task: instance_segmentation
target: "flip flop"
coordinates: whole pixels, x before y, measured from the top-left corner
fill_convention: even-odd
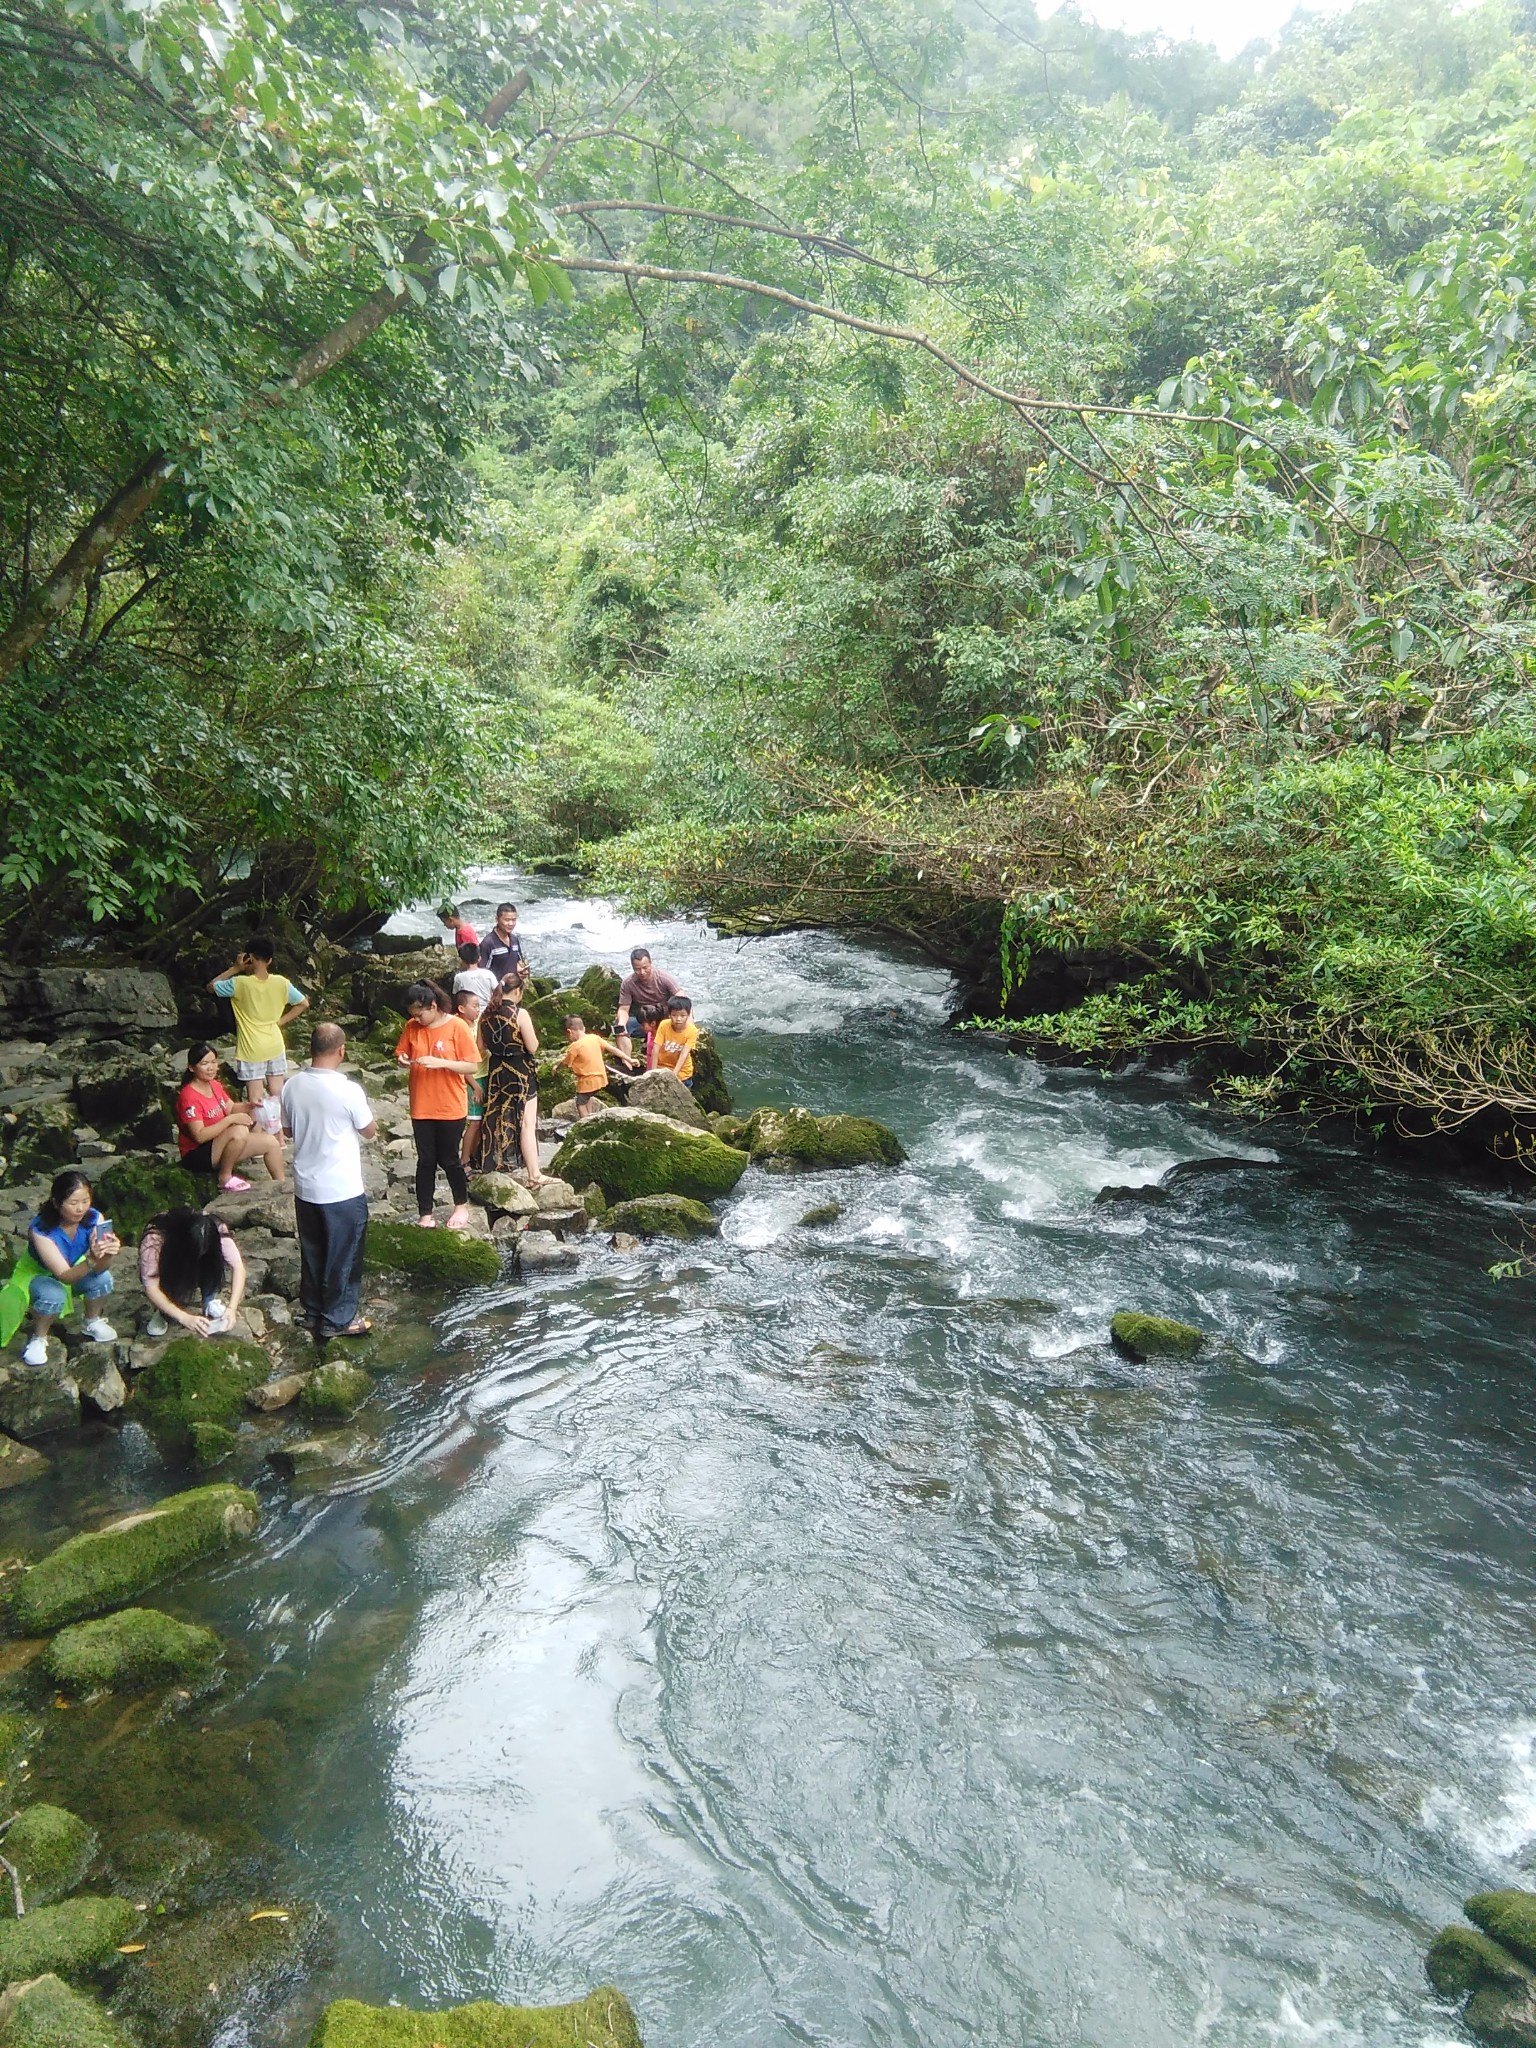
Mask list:
[[[344,1329],[332,1333],[335,1337],[350,1339],[360,1339],[371,1335],[373,1328],[372,1320],[365,1318],[361,1318]]]
[[[222,1184],[222,1191],[234,1193],[249,1191],[252,1185],[250,1181],[238,1175],[231,1175]]]

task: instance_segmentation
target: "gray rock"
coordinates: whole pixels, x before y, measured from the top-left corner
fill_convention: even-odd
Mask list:
[[[278,1293],[261,1292],[248,1298],[248,1305],[259,1308],[269,1326],[279,1328],[290,1327],[293,1320],[288,1301]]]
[[[673,1074],[660,1068],[641,1073],[628,1083],[625,1098],[628,1106],[666,1115],[695,1128],[708,1129],[707,1117],[695,1102],[692,1092]]]
[[[35,1370],[13,1365],[0,1370],[0,1430],[26,1443],[80,1424],[80,1401],[77,1383],[65,1370],[51,1365]]]
[[[115,1344],[89,1343],[75,1348],[69,1359],[69,1376],[76,1384],[81,1400],[99,1413],[113,1413],[122,1408],[127,1398],[127,1387],[117,1362]]]
[[[264,1291],[276,1294],[290,1302],[298,1299],[302,1278],[302,1264],[299,1249],[295,1246],[276,1252],[268,1262],[265,1278]]]
[[[6,1490],[42,1476],[51,1468],[51,1462],[40,1452],[30,1446],[6,1437],[0,1437],[0,1490]]]
[[[17,1183],[40,1177],[49,1177],[75,1159],[75,1110],[63,1097],[30,1101],[19,1109],[9,1141],[7,1179]]]
[[[240,1235],[249,1229],[265,1229],[278,1238],[294,1239],[296,1233],[292,1188],[286,1183],[256,1182],[248,1191],[239,1193],[221,1192],[204,1205],[205,1212],[223,1220],[230,1229]]]
[[[297,1400],[311,1375],[306,1372],[288,1372],[271,1379],[247,1391],[245,1398],[250,1407],[260,1413],[274,1413],[290,1405]]]
[[[565,1180],[552,1176],[546,1176],[532,1196],[539,1212],[564,1211],[578,1205],[578,1198],[574,1188]]]
[[[10,1034],[32,1027],[98,1032],[104,1028],[139,1035],[176,1032],[179,1020],[172,984],[162,972],[138,967],[106,967],[76,966],[0,974],[0,1033]]]
[[[614,1234],[610,1241],[613,1250],[623,1253],[631,1253],[639,1250],[641,1241],[638,1237],[629,1232],[619,1231]]]
[[[279,1446],[269,1454],[269,1461],[278,1472],[293,1479],[323,1480],[369,1469],[378,1459],[378,1444],[375,1438],[360,1428],[340,1431]]]
[[[159,1065],[145,1055],[129,1052],[114,1060],[82,1070],[74,1078],[75,1101],[83,1115],[101,1130],[126,1133],[131,1143],[147,1145],[161,1143],[175,1133],[166,1110]]]
[[[519,1263],[525,1273],[552,1268],[572,1265],[577,1262],[578,1254],[575,1246],[558,1238],[550,1230],[537,1233],[525,1233],[517,1241]]]
[[[509,1173],[481,1173],[472,1179],[470,1185],[471,1199],[485,1208],[493,1217],[503,1214],[532,1216],[543,1205],[528,1188],[519,1182]]]

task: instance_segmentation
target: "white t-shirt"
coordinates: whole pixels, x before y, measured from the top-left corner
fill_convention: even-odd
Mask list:
[[[487,1005],[499,986],[496,976],[487,968],[461,968],[453,977],[452,992],[455,996],[466,990],[479,995]]]
[[[358,1133],[375,1120],[362,1086],[335,1070],[307,1066],[289,1078],[281,1099],[284,1124],[293,1135],[293,1178],[297,1198],[315,1204],[332,1204],[361,1197],[364,1187]]]

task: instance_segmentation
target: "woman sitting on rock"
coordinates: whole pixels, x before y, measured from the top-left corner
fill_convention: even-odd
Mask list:
[[[110,1266],[122,1246],[107,1221],[93,1205],[92,1184],[82,1172],[69,1168],[54,1179],[48,1197],[29,1226],[26,1246],[0,1296],[0,1345],[9,1344],[28,1309],[32,1318],[32,1334],[22,1354],[25,1365],[38,1369],[47,1365],[47,1339],[54,1321],[71,1310],[76,1289],[87,1311],[83,1334],[92,1342],[114,1342],[117,1332],[95,1311],[114,1287]]]
[[[213,1172],[226,1192],[243,1192],[251,1185],[233,1170],[245,1159],[261,1157],[273,1182],[284,1182],[286,1167],[281,1135],[255,1128],[251,1108],[233,1103],[219,1080],[219,1055],[214,1047],[203,1042],[190,1048],[182,1087],[178,1093],[176,1119],[182,1166],[193,1172]]]
[[[505,975],[479,1025],[479,1041],[488,1058],[478,1164],[483,1172],[513,1171],[520,1151],[529,1189],[542,1185],[537,1143],[537,1036],[531,1019],[520,1001],[520,982],[515,974]]]
[[[230,1328],[246,1287],[246,1267],[233,1235],[222,1221],[191,1208],[177,1208],[155,1217],[145,1228],[139,1252],[139,1277],[153,1311],[146,1332],[155,1338],[167,1334],[169,1320],[200,1337],[210,1337]]]

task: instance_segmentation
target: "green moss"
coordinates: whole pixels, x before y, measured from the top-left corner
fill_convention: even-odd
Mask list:
[[[1536,2048],[1536,1992],[1529,1984],[1519,1988],[1485,1983],[1476,1989],[1463,2011],[1462,2018],[1466,2030],[1486,2048]]]
[[[717,1113],[711,1117],[711,1127],[715,1135],[723,1142],[737,1149],[750,1150],[748,1134],[751,1119],[728,1114]]]
[[[1121,1311],[1112,1318],[1110,1329],[1111,1340],[1119,1351],[1137,1361],[1165,1358],[1187,1359],[1196,1355],[1206,1343],[1206,1334],[1196,1327],[1170,1319],[1131,1311]]]
[[[95,2000],[71,1988],[51,1973],[9,1986],[0,2000],[0,2048],[131,2048],[126,2036]]]
[[[1458,1998],[1485,1982],[1510,1985],[1529,1982],[1529,1972],[1509,1951],[1483,1933],[1464,1926],[1450,1925],[1441,1930],[1425,1955],[1426,1971],[1433,1987],[1444,1998]]]
[[[55,1684],[70,1692],[126,1691],[163,1683],[182,1682],[204,1676],[218,1660],[221,1646],[218,1637],[208,1629],[188,1625],[152,1608],[129,1608],[112,1615],[64,1629],[44,1652],[43,1667]]]
[[[200,1470],[212,1469],[227,1461],[238,1445],[235,1432],[219,1423],[197,1420],[190,1425],[188,1450],[191,1463]]]
[[[14,1781],[40,1734],[40,1723],[18,1714],[0,1715],[0,1790]]]
[[[604,1986],[576,2003],[542,2008],[509,2007],[483,2001],[444,2010],[423,2012],[368,2006],[354,2000],[339,2000],[323,2010],[310,2041],[310,2048],[643,2048],[636,2021],[627,2000],[616,1990]]]
[[[168,1209],[183,1206],[197,1207],[209,1193],[212,1181],[199,1182],[190,1172],[159,1160],[131,1156],[114,1164],[92,1185],[96,1206],[112,1219],[117,1234],[126,1242],[137,1242],[148,1220]]]
[[[890,1129],[873,1119],[840,1114],[818,1116],[799,1108],[780,1110],[763,1108],[753,1113],[745,1135],[754,1162],[776,1161],[808,1169],[848,1168],[866,1165],[898,1165],[906,1159],[906,1152]]]
[[[249,1904],[221,1906],[176,1923],[151,1923],[144,1952],[128,1960],[115,2003],[138,2035],[162,2048],[203,2048],[227,2016],[267,2006],[303,1973],[329,1962],[332,1944],[329,1928],[319,1909],[311,1903],[262,1900]]]
[[[244,1414],[246,1393],[268,1377],[271,1367],[267,1355],[256,1345],[186,1336],[175,1339],[140,1375],[134,1390],[132,1412],[165,1447],[182,1453],[219,1451],[216,1444],[197,1445],[193,1436],[194,1424],[220,1425],[226,1431]],[[232,1442],[219,1454],[228,1455]]]
[[[597,1006],[611,1022],[616,1015],[623,979],[614,969],[596,963],[583,972],[576,985],[578,993],[588,1002]]]
[[[629,1232],[642,1238],[666,1237],[686,1241],[719,1234],[720,1224],[713,1212],[701,1203],[680,1195],[659,1195],[639,1198],[618,1204],[605,1213],[604,1226],[615,1231]]]
[[[365,1260],[370,1270],[399,1272],[422,1284],[446,1287],[486,1284],[501,1276],[500,1254],[492,1243],[444,1229],[424,1230],[415,1225],[371,1220],[367,1226]]]
[[[30,1911],[23,1918],[0,1921],[0,1976],[7,1984],[51,1972],[70,1978],[93,1975],[115,1960],[116,1946],[127,1940],[139,1923],[140,1915],[134,1904],[124,1899],[82,1896]]]
[[[97,1834],[76,1815],[60,1807],[41,1802],[24,1808],[4,1835],[2,1851],[18,1872],[25,1908],[30,1912],[66,1896],[82,1883],[99,1849]],[[0,1916],[15,1913],[11,1886],[0,1886]]]
[[[1518,1889],[1501,1889],[1478,1894],[1466,1900],[1464,1910],[1471,1921],[1486,1934],[1512,1951],[1526,1964],[1536,1966],[1536,1893]]]
[[[12,1597],[13,1614],[23,1632],[41,1634],[127,1602],[196,1561],[254,1533],[260,1517],[256,1496],[227,1484],[214,1484],[175,1495],[96,1530],[72,1538],[27,1571]]]
[[[839,1220],[843,1213],[843,1206],[835,1201],[814,1206],[802,1214],[799,1221],[801,1227],[810,1228],[820,1228],[828,1226]]]
[[[377,1012],[367,1032],[354,1040],[349,1040],[349,1049],[353,1057],[363,1064],[386,1064],[394,1061],[395,1048],[408,1020],[397,1011],[385,1006]]]
[[[606,1114],[574,1126],[555,1158],[549,1171],[578,1187],[594,1181],[611,1203],[660,1194],[679,1194],[704,1203],[725,1196],[735,1187],[747,1165],[746,1157],[707,1132],[688,1130],[642,1112]]]
[[[723,1064],[712,1033],[707,1029],[701,1029],[698,1043],[694,1050],[693,1093],[695,1102],[705,1113],[728,1114],[731,1109],[731,1099],[725,1082]]]
[[[538,1096],[540,1111],[546,1114],[558,1105],[572,1099],[576,1092],[575,1075],[561,1064],[559,1054],[547,1056],[541,1053],[537,1064],[538,1080]]]
[[[588,1031],[612,1038],[615,1008],[594,1002],[576,988],[563,988],[531,1001],[525,1005],[541,1045],[561,1049],[565,1041],[564,1020],[569,1015],[580,1015]]]
[[[553,994],[559,985],[557,978],[546,976],[532,975],[527,985],[528,993],[535,997],[547,996]]]
[[[299,1398],[300,1410],[311,1419],[343,1419],[351,1415],[369,1395],[373,1386],[368,1373],[355,1366],[338,1361],[323,1364],[308,1380]]]

